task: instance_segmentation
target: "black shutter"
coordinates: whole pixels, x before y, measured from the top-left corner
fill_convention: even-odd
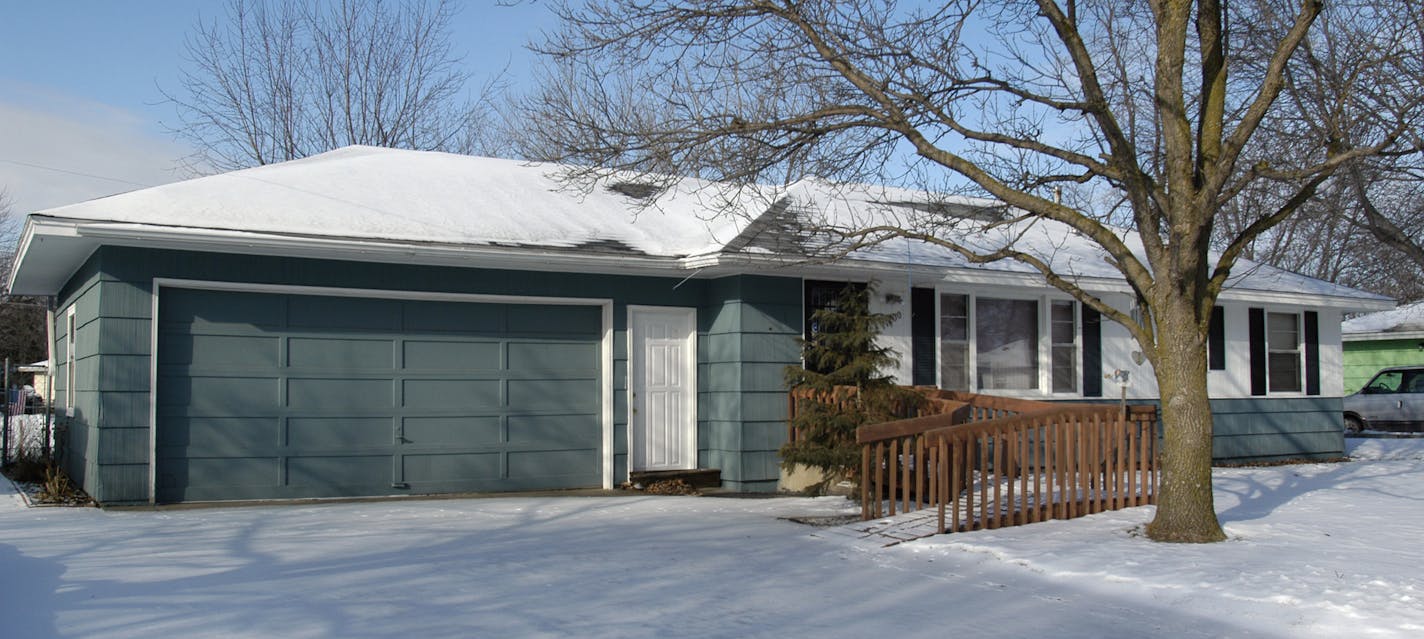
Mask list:
[[[819,331],[813,319],[814,313],[818,310],[831,308],[836,306],[837,301],[847,288],[852,288],[863,293],[867,290],[867,284],[859,282],[847,282],[812,280],[804,280],[803,301],[803,339],[809,341],[814,340]],[[831,372],[826,370],[816,370],[813,372],[824,373]]]
[[[1083,380],[1083,397],[1102,397],[1102,384],[1103,380],[1101,350],[1101,316],[1099,312],[1085,304],[1080,303],[1083,357],[1083,366],[1082,370]]]
[[[937,363],[935,300],[935,289],[913,288],[911,292],[911,320],[912,342],[911,346],[912,384],[917,385],[934,385],[936,381]]]
[[[1208,358],[1209,370],[1226,370],[1226,352],[1224,322],[1224,307],[1214,305],[1210,319],[1208,339]]]
[[[863,283],[814,280],[804,280],[804,327],[803,338],[810,340],[817,332],[812,317],[815,311],[823,309],[832,308],[845,289],[851,287],[864,291],[867,285]]]
[[[1305,311],[1304,317],[1305,358],[1306,388],[1307,395],[1321,395],[1320,378],[1319,349],[1319,328],[1318,313],[1313,311]]]
[[[1267,367],[1265,316],[1264,308],[1249,308],[1248,313],[1249,335],[1250,376],[1251,395],[1256,396],[1262,396],[1267,394]]]

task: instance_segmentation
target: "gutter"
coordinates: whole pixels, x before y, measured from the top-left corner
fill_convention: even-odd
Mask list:
[[[771,255],[741,254],[706,254],[683,259],[684,266],[708,268],[719,265],[743,273],[747,268],[793,270],[795,276],[818,276],[826,278],[844,278],[857,281],[894,278],[902,282],[908,270],[913,285],[933,286],[939,284],[981,286],[1007,286],[1058,290],[1050,285],[1036,272],[1001,271],[973,268],[913,265],[849,258],[833,262],[816,262],[806,259],[798,261]],[[1359,297],[1299,292],[1290,292],[1237,288],[1227,288],[1220,293],[1219,300],[1236,303],[1275,304],[1315,308],[1334,308],[1348,311],[1365,310],[1386,310],[1395,307],[1393,300],[1379,296]],[[1087,292],[1130,294],[1134,291],[1123,279],[1095,276],[1082,276],[1073,280]]]
[[[940,283],[1039,288],[1051,288],[1039,273],[896,263],[851,258],[820,263],[773,254],[710,252],[686,256],[667,256],[576,253],[556,247],[421,243],[359,238],[333,238],[191,228],[115,222],[91,222],[32,215],[28,217],[8,280],[12,290],[35,238],[52,238],[106,245],[353,260],[380,261],[395,263],[544,271],[579,269],[603,273],[692,278],[711,278],[748,272],[799,277],[816,274],[859,280],[894,277],[901,280],[909,271],[911,281],[929,286]],[[1221,300],[1368,311],[1393,308],[1393,302],[1380,296],[1358,297],[1228,288],[1221,293]],[[1121,278],[1086,276],[1075,280],[1090,292],[1132,294],[1132,289]]]
[[[1395,332],[1383,331],[1352,333],[1342,333],[1342,341],[1348,342],[1365,341],[1390,340],[1403,340],[1424,339],[1424,330],[1415,330],[1413,331],[1399,331]]]

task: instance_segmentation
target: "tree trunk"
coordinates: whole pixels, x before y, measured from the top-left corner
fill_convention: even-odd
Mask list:
[[[1158,324],[1158,361],[1153,365],[1161,399],[1161,418],[1165,433],[1162,463],[1162,481],[1158,495],[1156,516],[1147,528],[1147,535],[1155,541],[1200,543],[1221,541],[1226,538],[1216,516],[1211,485],[1212,417],[1206,383],[1206,352],[1202,332],[1195,321],[1191,302],[1183,300],[1169,308],[1158,307],[1153,310],[1161,320]]]

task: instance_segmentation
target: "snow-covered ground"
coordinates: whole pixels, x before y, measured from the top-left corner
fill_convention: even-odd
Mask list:
[[[142,511],[26,507],[7,485],[0,494],[0,636],[170,637],[187,636],[318,637],[1035,637],[1407,637],[1424,635],[1424,439],[1349,440],[1355,463],[1216,470],[1217,508],[1232,540],[1214,545],[1161,545],[1139,536],[1152,508],[1107,513],[1071,521],[931,538],[886,548],[814,536],[817,529],[780,518],[848,513],[850,504],[839,498],[732,499],[701,497],[530,497]]]

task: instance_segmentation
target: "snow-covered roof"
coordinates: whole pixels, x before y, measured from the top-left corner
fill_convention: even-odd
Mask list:
[[[1346,340],[1391,338],[1410,339],[1417,337],[1424,337],[1424,300],[1393,309],[1364,315],[1342,322],[1342,335]]]
[[[390,241],[520,245],[571,248],[587,245],[621,245],[628,250],[652,255],[678,256],[715,250],[717,237],[730,237],[747,214],[708,216],[701,183],[687,179],[658,197],[656,208],[634,209],[628,196],[601,187],[584,193],[558,180],[559,166],[443,153],[351,146],[303,159],[209,176],[46,210],[40,216],[163,226]],[[718,206],[741,205],[719,201]]]
[[[614,272],[637,270],[683,276],[704,271],[706,276],[808,263],[845,249],[844,238],[828,238],[825,229],[853,229],[882,224],[920,227],[984,249],[1012,241],[1017,249],[1040,256],[1066,275],[1101,282],[1122,282],[1099,247],[1062,224],[1041,221],[1004,224],[1005,206],[995,201],[889,187],[804,180],[788,186],[733,187],[692,179],[650,179],[645,176],[613,175],[571,185],[572,167],[439,153],[353,146],[298,160],[188,180],[41,211],[29,217],[10,279],[13,293],[53,294],[99,244],[114,244],[166,248],[550,270],[586,267]],[[975,265],[950,249],[914,240],[898,239],[851,249],[842,256],[856,269],[914,268],[936,279],[958,273],[1036,278],[1036,271],[1014,260]],[[1382,308],[1386,298],[1243,261],[1230,285],[1234,290],[1325,296],[1365,309]],[[1135,233],[1120,231],[1128,245],[1138,245]]]
[[[1038,218],[1017,219],[1023,212],[1009,209],[1000,202],[876,186],[831,184],[814,180],[798,182],[787,190],[803,227],[836,230],[840,234],[821,232],[822,250],[834,251],[836,242],[846,243],[845,235],[876,226],[925,230],[934,237],[951,238],[962,245],[984,254],[1006,247],[1032,255],[1049,265],[1053,271],[1071,279],[1121,282],[1122,276],[1101,246],[1065,224]],[[1377,308],[1390,302],[1386,297],[1310,277],[1240,258],[1225,286],[1224,296],[1283,294],[1358,300],[1363,306]],[[1024,262],[1008,259],[985,264],[975,263],[949,247],[901,237],[854,248],[847,254],[849,258],[905,266],[1020,274],[1040,278],[1039,271]],[[1133,231],[1115,228],[1118,238],[1140,256],[1144,254],[1140,237]]]

